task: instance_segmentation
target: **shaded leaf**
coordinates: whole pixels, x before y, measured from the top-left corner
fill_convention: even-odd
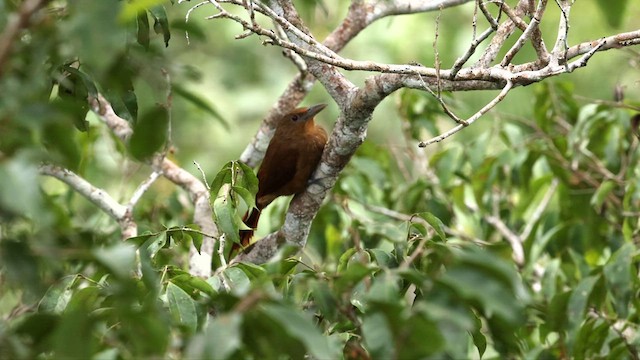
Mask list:
[[[150,29],[149,22],[146,10],[143,10],[138,13],[136,17],[137,31],[137,42],[146,49],[150,48],[149,47],[150,41]]]
[[[197,327],[197,319],[195,303],[191,297],[183,290],[178,286],[170,282],[167,286],[167,299],[170,311],[174,319],[180,324],[193,333]]]
[[[77,274],[66,277],[58,283],[51,286],[47,291],[41,300],[38,305],[38,311],[59,314],[64,311],[73,294],[72,287],[78,278]]]
[[[437,217],[433,214],[429,212],[418,213],[417,215],[427,221],[431,227],[435,230],[437,235],[442,239],[440,240],[446,241],[446,235],[444,231],[444,225],[442,221]]]
[[[373,358],[384,359],[389,359],[394,358],[395,349],[394,338],[393,334],[385,317],[382,313],[375,312],[370,315],[365,317],[362,324],[362,330],[364,341],[366,348]]]
[[[612,294],[613,302],[617,315],[623,318],[626,318],[630,309],[629,304],[632,294],[633,279],[632,271],[636,270],[632,266],[632,258],[636,252],[635,246],[630,243],[626,243],[613,254],[603,269],[604,276],[608,290]]]
[[[215,318],[210,323],[205,334],[206,338],[205,357],[215,359],[227,359],[237,350],[242,346],[242,334],[241,330],[242,318],[241,314],[235,313],[225,314]]]
[[[217,198],[214,202],[213,207],[216,223],[221,231],[226,235],[228,240],[238,243],[240,242],[239,233],[239,227],[236,221],[236,212],[232,202],[225,196]]]
[[[287,332],[287,334],[303,343],[311,355],[319,359],[333,359],[338,356],[339,350],[336,343],[330,341],[330,338],[323,336],[310,319],[294,309],[280,305],[274,304],[263,305],[262,310],[274,321],[279,323]]]
[[[133,126],[133,133],[129,142],[129,149],[132,156],[140,161],[148,159],[164,145],[167,139],[167,131],[169,123],[169,114],[166,108],[160,105],[156,105],[142,116]]]
[[[581,280],[571,293],[567,303],[566,315],[568,320],[568,328],[570,339],[570,343],[574,342],[581,324],[585,319],[585,314],[589,298],[596,283],[600,278],[599,276],[590,276]]]
[[[111,273],[121,278],[128,278],[134,269],[135,263],[135,248],[131,245],[122,243],[118,243],[112,246],[100,248],[93,250],[92,252],[96,260],[104,266],[109,269]]]
[[[154,23],[153,27],[156,34],[162,34],[165,45],[165,47],[168,47],[168,44],[171,37],[169,25],[166,12],[164,6],[154,6],[148,9],[150,13],[154,19]]]

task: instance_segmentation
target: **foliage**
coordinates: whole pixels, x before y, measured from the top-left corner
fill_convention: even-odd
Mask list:
[[[152,200],[137,210],[143,234],[121,243],[112,225],[81,203],[73,191],[37,177],[40,161],[59,163],[91,179],[109,178],[111,169],[99,161],[104,154],[101,126],[88,115],[87,96],[105,93],[120,115],[130,121],[134,130],[128,149],[112,138],[118,156],[145,161],[158,150],[167,150],[172,120],[173,95],[218,118],[217,110],[184,86],[194,80],[188,71],[173,70],[168,82],[166,69],[180,68],[161,51],[171,39],[170,29],[188,27],[182,22],[170,22],[160,1],[139,2],[154,8],[120,7],[106,1],[64,1],[64,14],[49,13],[16,45],[6,73],[0,77],[0,133],[0,338],[0,358],[99,358],[103,359],[170,358],[401,358],[638,358],[639,305],[640,173],[637,130],[630,113],[614,104],[578,103],[568,82],[550,82],[534,86],[532,105],[521,108],[521,116],[502,116],[492,129],[467,142],[457,136],[428,151],[365,142],[336,185],[332,197],[318,214],[302,257],[287,246],[269,263],[258,265],[240,263],[225,267],[215,259],[216,275],[204,280],[184,270],[188,245],[201,246],[203,233],[191,223],[180,194],[173,190],[164,205]],[[233,240],[240,224],[238,208],[251,205],[257,181],[246,166],[234,161],[227,163],[212,181],[212,205],[219,228]],[[398,109],[406,140],[412,143],[448,124],[437,103],[427,94],[406,91],[398,95]],[[4,0],[2,7],[13,10],[15,4]],[[610,23],[619,23],[619,17],[609,16]]]

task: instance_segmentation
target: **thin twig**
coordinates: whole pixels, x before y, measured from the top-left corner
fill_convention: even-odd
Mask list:
[[[499,216],[498,211],[497,197],[495,197],[493,202],[494,210],[494,215],[486,215],[482,217],[497,230],[508,242],[512,250],[512,256],[515,263],[519,266],[524,265],[525,259],[523,245],[523,239],[513,232],[502,220]]]
[[[185,19],[185,23],[188,23],[190,18],[191,13],[196,9],[204,5],[206,5],[210,3],[207,1],[203,1],[193,6],[186,12]],[[185,36],[187,43],[187,45],[190,45],[190,38],[188,30],[185,30]],[[179,0],[178,2],[179,4],[183,2],[184,1],[189,1],[187,0]]]
[[[425,141],[421,141],[418,145],[420,147],[425,147],[429,145],[443,140],[458,132],[467,126],[474,122],[488,111],[494,107],[505,98],[508,93],[513,87],[513,83],[509,80],[500,93],[494,99],[473,115],[468,119],[466,121],[467,125],[461,124],[446,132],[440,135]]]
[[[163,173],[160,171],[153,171],[146,180],[142,182],[134,192],[131,197],[127,205],[128,208],[132,209],[137,203],[142,196],[151,186]]]
[[[198,162],[194,160],[193,162],[201,174],[203,182],[207,190],[211,190],[208,182],[206,178],[205,172],[204,172],[202,168]]]

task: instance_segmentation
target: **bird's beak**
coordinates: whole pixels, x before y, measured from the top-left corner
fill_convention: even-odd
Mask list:
[[[302,114],[300,120],[305,121],[312,118],[321,111],[328,105],[326,104],[318,104],[307,108],[306,112]]]

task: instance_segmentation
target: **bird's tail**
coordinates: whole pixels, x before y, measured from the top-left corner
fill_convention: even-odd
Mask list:
[[[252,211],[248,211],[243,218],[243,222],[251,229],[247,230],[240,230],[239,236],[241,241],[240,244],[234,244],[232,248],[232,252],[238,251],[242,247],[246,247],[249,245],[254,233],[254,231],[257,227],[259,219],[261,212],[259,209],[253,209]]]

